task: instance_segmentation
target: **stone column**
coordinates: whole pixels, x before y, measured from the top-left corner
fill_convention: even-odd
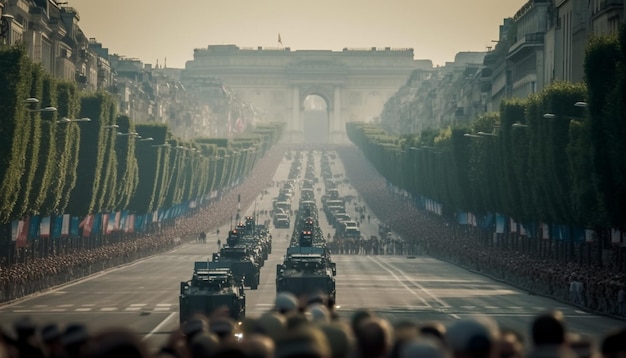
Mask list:
[[[337,86],[334,89],[334,100],[333,117],[331,123],[329,127],[330,133],[330,139],[329,137],[331,143],[336,143],[338,139],[338,135],[341,130],[341,126],[343,125],[343,120],[341,114],[341,88]]]

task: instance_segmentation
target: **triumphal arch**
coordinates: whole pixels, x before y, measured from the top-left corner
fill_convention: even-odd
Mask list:
[[[341,143],[346,141],[345,124],[352,121],[372,121],[377,119],[386,101],[405,83],[414,69],[424,67],[424,61],[414,60],[413,49],[372,48],[368,49],[345,49],[341,51],[321,50],[291,50],[287,48],[241,48],[235,45],[210,45],[206,49],[194,49],[194,59],[187,62],[181,78],[199,83],[204,79],[219,78],[225,86],[235,91],[242,100],[262,109],[267,120],[286,122],[288,138],[292,141],[300,141],[307,135],[302,120],[305,99],[311,95],[319,96],[325,101],[328,121],[328,137],[330,143]]]

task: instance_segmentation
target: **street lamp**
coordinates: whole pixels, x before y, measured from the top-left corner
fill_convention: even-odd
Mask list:
[[[589,105],[585,102],[583,101],[579,101],[575,103],[574,106],[579,107],[585,108]]]
[[[119,132],[115,134],[118,136],[138,136],[140,135],[136,132],[131,132],[125,133]]]
[[[141,142],[147,142],[155,140],[151,137],[146,137],[148,138],[138,138],[137,140]]]
[[[113,124],[115,125],[108,125],[102,127],[105,129],[115,129],[119,128],[119,125]]]
[[[57,110],[58,109],[52,106],[46,106],[48,107],[40,108],[28,108],[27,111],[32,113],[37,112],[56,112]],[[31,97],[24,100],[24,103],[26,103],[30,105],[38,104],[39,100],[35,97]]]
[[[517,128],[526,128],[530,127],[528,125],[517,122],[516,122],[512,124],[512,127]]]
[[[169,148],[171,147],[170,144],[166,143],[162,144],[156,145],[152,145],[152,147],[159,148],[157,147]]]
[[[498,137],[497,136],[497,135],[493,133],[489,133],[480,131],[476,133],[480,136]]]
[[[66,117],[62,117],[62,118],[56,121],[56,123],[61,123],[80,122],[90,122],[91,120],[91,119],[86,117],[75,119],[71,119]]]
[[[480,136],[478,135],[467,133],[466,134],[465,132],[464,137],[473,138],[480,138]]]

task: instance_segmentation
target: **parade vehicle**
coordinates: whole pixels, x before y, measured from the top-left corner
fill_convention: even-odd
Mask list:
[[[227,241],[227,246],[222,248],[218,253],[214,253],[212,257],[212,262],[226,264],[232,270],[234,277],[238,280],[243,280],[245,286],[253,289],[257,289],[260,281],[260,263],[259,258],[261,254],[260,249],[248,246],[241,241],[240,230],[234,229],[229,231],[229,235]]]
[[[291,225],[290,219],[288,215],[286,214],[275,214],[273,220],[273,224],[275,228],[289,228]]]
[[[335,300],[336,294],[335,282],[336,268],[335,263],[330,262],[326,248],[316,247],[301,247],[296,246],[288,248],[283,264],[277,264],[276,281],[276,292],[289,292],[300,297],[321,294],[325,295]]]
[[[180,322],[184,323],[195,314],[211,315],[215,310],[227,307],[230,317],[236,320],[243,320],[245,317],[246,303],[246,299],[243,285],[241,281],[236,279],[231,270],[227,265],[202,261],[194,263],[194,272],[191,280],[180,283],[179,307]]]

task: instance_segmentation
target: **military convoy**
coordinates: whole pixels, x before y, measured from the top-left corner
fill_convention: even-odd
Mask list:
[[[314,191],[306,190],[307,195],[301,195],[290,245],[284,257],[283,263],[277,265],[276,272],[276,293],[287,291],[300,297],[322,294],[328,297],[334,301],[336,297],[335,279],[336,271],[336,265],[332,260],[329,251],[326,246],[326,241],[318,221],[318,212],[314,197]],[[312,183],[316,181],[312,155],[308,159],[304,183],[308,189],[312,189]]]
[[[182,282],[180,286],[180,319],[182,324],[195,313],[210,314],[221,307],[226,307],[234,320],[242,320],[245,316],[246,305],[245,288],[257,289],[260,281],[260,270],[271,251],[272,237],[266,226],[256,224],[256,217],[246,217],[244,222],[229,230],[225,245],[211,256],[212,261],[194,262],[194,272],[191,280]],[[276,265],[276,293],[287,291],[301,297],[323,294],[334,301],[336,297],[335,279],[336,273],[336,265],[332,260],[326,241],[318,221],[318,210],[315,200],[313,186],[317,181],[312,154],[308,159],[302,193],[294,222],[290,245],[284,257],[283,263]],[[297,153],[293,161],[289,176],[290,181],[284,185],[274,202],[273,213],[276,227],[290,228],[291,200],[300,168],[301,153]],[[277,220],[284,220],[286,215],[287,222]]]
[[[246,217],[245,224],[241,224],[229,231],[225,246],[217,253],[213,253],[211,262],[200,261],[194,263],[194,272],[192,280],[181,282],[179,299],[181,324],[185,322],[195,313],[200,313],[208,315],[220,307],[227,307],[231,317],[236,320],[242,320],[245,316],[245,286],[256,290],[260,281],[260,269],[271,252],[272,237],[267,227],[263,225],[257,225],[254,217]]]

